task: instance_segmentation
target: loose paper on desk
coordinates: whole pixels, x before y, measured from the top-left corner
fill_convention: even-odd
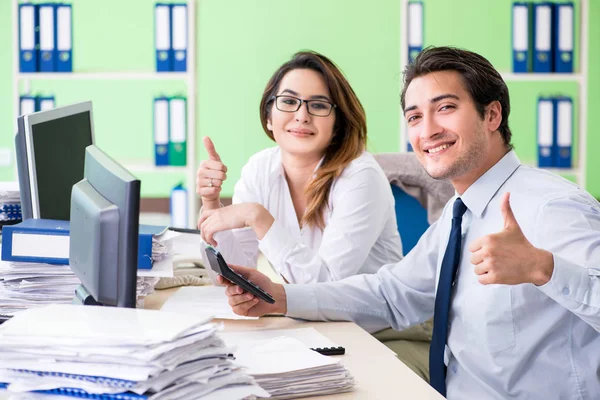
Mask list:
[[[225,287],[221,286],[199,286],[197,287],[182,287],[166,301],[160,310],[192,315],[198,315],[199,312],[211,313],[215,318],[228,319],[258,319],[255,317],[246,317],[235,314],[228,303],[228,299],[225,293]]]
[[[317,348],[336,347],[340,346],[312,327],[310,328],[282,329],[251,330],[221,332],[219,336],[223,339],[226,345],[232,347],[243,347],[249,345],[253,342],[264,341],[281,337],[288,337],[293,338],[301,342],[306,346],[312,349]]]

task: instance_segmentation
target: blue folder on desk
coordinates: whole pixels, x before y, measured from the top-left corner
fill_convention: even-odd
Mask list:
[[[3,227],[2,233],[3,239],[1,257],[2,261],[45,263],[59,265],[69,265],[69,238],[70,228],[69,221],[65,221],[45,219],[28,219],[18,224]],[[167,228],[163,226],[139,225],[138,255],[138,269],[152,269],[152,260],[153,237],[164,233]]]
[[[155,38],[156,60],[156,68],[157,72],[165,72],[172,71],[173,63],[173,56],[171,36],[171,22],[170,5],[165,3],[157,3],[155,6]]]
[[[184,72],[187,70],[187,58],[188,36],[187,6],[184,2],[183,4],[171,4],[171,33],[173,57],[173,71]]]
[[[537,123],[538,164],[539,167],[554,167],[555,163],[555,155],[556,149],[555,145],[556,141],[555,116],[554,110],[555,108],[555,101],[553,98],[543,97],[538,98]]]
[[[555,4],[555,13],[554,46],[554,71],[560,73],[573,73],[573,59],[574,37],[574,6],[572,2]]]
[[[532,46],[530,32],[532,24],[532,9],[530,3],[518,2],[513,3],[512,26],[513,63],[513,71],[516,73],[524,73],[531,72],[531,60]]]
[[[547,2],[533,4],[533,46],[533,71],[537,73],[549,73],[553,71],[552,20],[554,4]]]
[[[55,15],[55,4],[51,3],[43,3],[38,4],[39,22],[39,44],[40,48],[39,57],[39,72],[56,72],[56,59],[55,36],[56,32]]]
[[[19,58],[20,72],[30,73],[31,72],[37,72],[38,66],[38,48],[37,50],[38,41],[36,29],[38,24],[37,19],[37,5],[31,4],[19,4]]]
[[[56,27],[57,25],[56,42],[55,46],[57,51],[56,64],[56,68],[57,72],[72,72],[73,69],[72,64],[73,55],[72,46],[72,8],[71,4],[66,4],[62,3],[56,5]]]

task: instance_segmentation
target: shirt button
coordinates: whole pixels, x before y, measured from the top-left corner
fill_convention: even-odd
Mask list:
[[[455,373],[457,372],[457,367],[458,366],[454,365],[451,367],[452,372]]]
[[[568,287],[564,287],[562,290],[562,294],[566,296],[569,295],[570,291]]]

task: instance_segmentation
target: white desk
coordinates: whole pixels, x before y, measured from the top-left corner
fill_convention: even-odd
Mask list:
[[[337,356],[345,367],[351,372],[356,382],[355,390],[352,392],[320,397],[314,399],[389,399],[393,398],[404,399],[443,400],[443,397],[400,361],[391,350],[353,322],[305,322],[283,317],[265,317],[257,320],[223,320],[226,331],[236,331],[266,329],[278,329],[312,327],[339,345],[345,347],[347,353],[342,356]],[[155,292],[145,300],[145,308],[152,309],[159,309],[166,300],[176,289],[170,289]]]

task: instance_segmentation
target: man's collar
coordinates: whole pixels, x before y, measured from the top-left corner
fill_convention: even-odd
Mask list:
[[[460,197],[469,210],[476,216],[480,218],[492,198],[504,183],[515,171],[520,165],[520,161],[512,149],[501,159],[470,186]]]

